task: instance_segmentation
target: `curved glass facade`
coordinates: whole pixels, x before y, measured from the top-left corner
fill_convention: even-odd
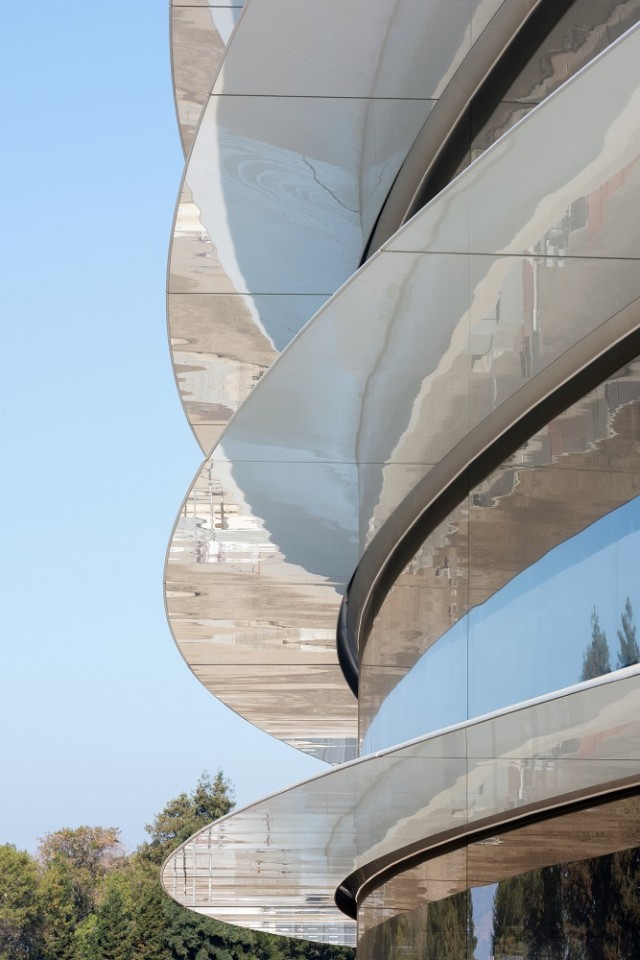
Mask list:
[[[361,653],[360,706],[364,754],[448,725],[557,690],[639,661],[634,609],[640,611],[637,572],[640,566],[640,361],[636,360],[575,404],[533,436],[486,479],[470,488],[466,501],[430,534],[391,590]]]
[[[515,958],[561,960],[571,957],[582,960],[625,960],[637,956],[640,931],[640,804],[638,795],[579,810],[483,839],[443,856],[434,857],[395,876],[367,896],[359,910],[360,936],[357,960],[387,960],[437,958],[443,960],[505,960]]]
[[[179,903],[218,920],[327,943],[359,944],[360,960],[407,957],[434,960],[611,960],[634,955],[640,836],[640,652],[635,618],[640,614],[640,85],[640,0],[249,0],[246,5],[174,0],[172,12],[174,80],[183,143],[190,151],[176,213],[169,267],[168,313],[173,363],[185,411],[205,454],[174,527],[165,570],[166,607],[176,642],[194,673],[216,696],[262,729],[336,766],[318,776],[214,822],[181,845],[163,865],[162,884]],[[360,650],[359,704],[344,681],[335,641],[339,609],[341,636]]]
[[[464,844],[509,827],[521,819],[549,812],[559,805],[598,797],[609,790],[640,786],[640,667],[590,681],[582,688],[454,727],[378,754],[365,756],[222,818],[199,832],[171,855],[163,867],[162,882],[167,892],[182,904],[210,917],[262,930],[328,942],[355,943],[355,924],[336,907],[335,894],[341,886],[359,906],[374,878],[404,859],[437,852],[445,844]]]
[[[261,0],[248,6],[227,50],[229,27],[240,11],[230,4],[174,7],[172,12],[174,76],[183,141],[192,143],[177,206],[168,273],[168,323],[175,374],[186,413],[204,453],[209,453],[234,411],[278,355],[322,305],[358,267],[377,217],[405,156],[441,94],[503,0],[352,0],[347,13],[341,0]]]
[[[638,321],[632,306],[640,297],[638,209],[640,102],[635,64],[640,50],[640,31],[634,28],[499,141],[404,228],[332,298],[279,357],[239,409],[193,484],[176,527],[166,564],[167,607],[174,636],[196,675],[222,700],[271,733],[333,762],[355,754],[356,707],[344,683],[332,642],[342,595],[368,544],[422,477],[447,470],[459,455],[473,459],[476,434],[490,431],[493,416],[508,422],[524,387],[535,400],[538,378],[553,378],[554,365],[578,351],[602,351]],[[559,160],[551,148],[526,166],[541,142],[551,145],[562,130],[567,141]],[[291,294],[299,280],[295,271],[286,276]],[[290,715],[277,691],[289,689]],[[567,231],[566,249],[558,242],[561,229]],[[525,168],[527,191],[517,189]],[[595,102],[585,119],[584,100]],[[610,97],[598,98],[606,81]]]
[[[369,249],[374,250],[385,242],[396,229],[439,191],[457,173],[478,157],[530,111],[587,64],[637,21],[640,11],[638,0],[610,3],[591,0],[554,3],[502,4],[491,20],[492,33],[486,35],[466,59],[456,84],[451,84],[416,138],[394,182],[373,234]],[[445,108],[448,115],[442,124],[439,119]]]

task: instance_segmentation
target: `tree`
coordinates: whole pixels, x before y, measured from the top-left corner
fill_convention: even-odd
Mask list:
[[[91,919],[91,926],[83,940],[82,947],[77,952],[78,960],[135,960],[134,947],[134,934],[132,913],[131,890],[126,873],[123,869],[110,874],[103,881],[100,900]]]
[[[37,865],[27,852],[18,852],[13,845],[1,845],[0,850],[0,960],[34,960],[40,956],[42,929],[42,918],[38,900],[38,880]]]
[[[466,960],[473,955],[476,944],[474,929],[471,897],[469,890],[428,904],[426,920],[426,955],[435,960]]]
[[[151,824],[144,827],[152,840],[141,848],[142,854],[160,865],[170,852],[200,829],[230,812],[234,805],[232,788],[219,770],[213,778],[206,772],[202,774],[192,794],[182,793],[173,800],[169,801]]]
[[[165,909],[170,902],[162,890],[159,880],[159,872],[156,864],[135,853],[127,860],[126,875],[130,893],[133,951],[135,960],[168,960],[169,956],[166,944],[166,933],[167,923]]]
[[[75,960],[76,948],[75,931],[90,914],[93,906],[93,884],[89,885],[85,878],[80,879],[73,867],[62,855],[57,855],[43,872],[40,885],[40,898],[44,927],[43,938],[47,960]]]
[[[48,868],[56,857],[60,856],[78,869],[86,871],[90,876],[97,879],[117,866],[122,859],[124,851],[120,839],[120,831],[114,827],[107,828],[82,826],[74,829],[66,828],[47,834],[41,839],[38,851],[39,857],[44,866]]]
[[[601,629],[597,613],[594,606],[591,616],[591,625],[592,639],[584,653],[582,673],[580,680],[585,681],[605,674],[611,671],[609,649],[605,632]]]
[[[522,877],[518,876],[498,882],[493,905],[492,954],[495,958],[526,955],[526,932],[524,928],[524,903],[526,894],[525,887]]]
[[[617,633],[619,644],[619,648],[617,658],[617,667],[621,668],[640,662],[640,651],[636,638],[636,630],[630,598],[627,596],[621,619],[621,629],[618,628]]]
[[[230,785],[219,771],[214,778],[204,773],[191,793],[183,793],[168,803],[147,829],[150,839],[129,856],[124,856],[116,828],[86,827],[59,830],[44,837],[39,848],[39,864],[26,853],[19,853],[12,847],[0,848],[0,960],[259,960],[347,960],[354,956],[350,950],[259,933],[211,920],[180,906],[162,891],[159,865],[177,846],[201,828],[229,812],[234,804]]]
[[[123,864],[123,853],[118,830],[112,827],[108,828],[83,826],[73,829],[67,828],[45,835],[39,846],[39,858],[43,868],[40,893],[44,924],[44,939],[47,956],[57,960],[75,960],[77,952],[77,933],[93,913],[97,904],[101,881]]]

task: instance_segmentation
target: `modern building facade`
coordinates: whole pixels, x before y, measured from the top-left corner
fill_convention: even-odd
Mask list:
[[[170,251],[168,309],[172,356],[185,411],[206,457],[177,519],[166,565],[167,610],[174,637],[188,665],[213,694],[265,731],[329,763],[325,773],[212,824],[173,854],[163,869],[164,889],[187,907],[229,922],[275,933],[358,946],[358,957],[636,957],[640,933],[640,659],[635,622],[640,596],[640,1],[631,0],[251,0],[243,7],[175,2],[171,9],[176,100],[187,160]]]

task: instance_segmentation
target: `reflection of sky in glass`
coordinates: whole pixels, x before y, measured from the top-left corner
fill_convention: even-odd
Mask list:
[[[626,598],[630,597],[637,623],[640,612],[640,496],[592,524],[581,533],[557,546],[455,625],[427,651],[385,701],[366,738],[363,753],[387,746],[454,723],[580,682],[584,652],[591,640],[591,616],[594,606],[609,643],[611,667],[616,668],[618,646],[617,631]]]
[[[477,941],[474,953],[475,960],[489,960],[491,953],[491,941],[493,914],[493,902],[499,884],[495,883],[486,886],[473,888],[471,890],[472,909],[474,925],[474,931]]]

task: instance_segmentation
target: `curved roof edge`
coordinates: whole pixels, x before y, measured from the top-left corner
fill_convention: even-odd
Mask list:
[[[355,568],[367,541],[408,490],[470,430],[469,414],[478,420],[495,405],[494,379],[499,373],[501,403],[533,374],[522,370],[519,350],[525,321],[522,304],[491,319],[506,280],[533,260],[553,267],[549,239],[570,208],[590,195],[621,199],[609,183],[624,183],[630,192],[611,232],[581,222],[570,235],[563,278],[587,279],[608,295],[592,314],[579,305],[554,325],[554,340],[536,360],[538,369],[552,362],[638,297],[636,191],[638,80],[627,68],[637,55],[640,33],[637,26],[511,131],[401,231],[390,244],[350,280],[283,353],[234,417],[202,474],[202,490],[195,490],[180,542],[175,542],[169,612],[176,642],[191,646],[186,658],[206,686],[245,717],[285,740],[297,743],[311,717],[319,724],[332,708],[337,722],[325,738],[333,743],[355,733],[355,711],[348,712],[335,650],[335,630],[341,591]],[[530,191],[521,191],[515,172],[531,156],[532,144],[546,141],[576,115],[575,104],[586,100],[591,106],[587,124],[581,114],[563,157],[543,151],[529,172]],[[499,351],[480,346],[492,366],[491,379],[481,364],[471,405],[471,319],[482,343],[500,334]],[[574,303],[562,290],[546,306],[556,322],[559,306]],[[407,470],[388,492],[382,489],[388,475],[409,465],[413,472],[409,487]],[[279,688],[288,690],[286,717],[275,694]],[[597,99],[604,77],[616,96]],[[438,395],[439,418],[432,417],[432,395]],[[231,611],[231,585],[242,602]],[[431,324],[424,323],[424,304],[429,303]],[[267,675],[282,687],[256,682]],[[480,232],[484,246],[472,245]]]
[[[206,2],[200,4],[182,3],[177,0],[171,0],[169,7],[171,72],[175,111],[182,146],[185,157],[189,154],[204,106],[213,86],[229,38],[243,6],[242,0],[216,0],[215,4]]]
[[[345,679],[357,692],[357,682],[353,677],[373,621],[396,579],[419,547],[440,522],[461,502],[468,492],[470,472],[474,483],[480,482],[541,427],[640,353],[640,298],[586,336],[522,387],[481,422],[434,467],[425,475],[385,522],[365,550],[343,597],[337,634],[339,656],[346,661]]]
[[[472,841],[480,831],[513,825],[525,818],[577,801],[640,783],[640,667],[636,666],[494,713],[354,761],[231,814],[201,830],[169,856],[161,871],[164,890],[184,906],[216,919],[262,931],[320,941],[353,945],[356,927],[342,915],[333,898],[346,879],[354,895],[394,861],[450,842]],[[522,772],[528,787],[515,793],[502,788],[514,763]],[[527,779],[529,766],[536,774]]]
[[[486,22],[506,0],[481,0],[468,8],[441,0],[364,1],[346,14],[342,3],[303,6],[283,0],[269,4],[253,0],[244,25],[229,44],[207,103],[204,93],[210,78],[190,79],[202,57],[188,54],[201,48],[193,18],[206,22],[214,15],[208,7],[174,4],[174,74],[179,105],[188,102],[188,88],[197,87],[197,104],[189,121],[191,131],[197,111],[203,110],[189,161],[195,164],[208,113],[225,113],[217,146],[208,145],[209,183],[218,178],[217,223],[211,222],[200,191],[195,189],[188,171],[178,208],[173,277],[169,281],[168,313],[172,363],[185,414],[204,453],[209,453],[233,411],[286,343],[358,266],[372,228],[399,167],[442,89],[452,82]],[[211,319],[218,309],[226,314],[245,313],[241,339],[228,354],[219,347],[227,316],[216,320],[217,348],[211,348],[212,337],[203,334],[203,316]],[[247,249],[262,233],[266,238],[258,260],[266,262],[272,249],[270,288],[264,289],[265,272]],[[310,274],[295,292],[282,284],[281,263],[287,277]],[[266,304],[280,297],[283,320],[274,324],[274,309]],[[247,201],[253,204],[251,228],[247,234]],[[287,228],[272,229],[284,210]],[[254,65],[266,48],[269,52],[258,73]],[[407,56],[401,41],[412,46],[418,55]],[[182,37],[186,38],[178,69],[178,50]],[[303,229],[287,240],[296,221]],[[429,57],[419,46],[431,42]],[[367,32],[361,30],[362,15],[367,17]],[[247,166],[255,171],[244,179]],[[341,30],[346,36],[336,45]]]

